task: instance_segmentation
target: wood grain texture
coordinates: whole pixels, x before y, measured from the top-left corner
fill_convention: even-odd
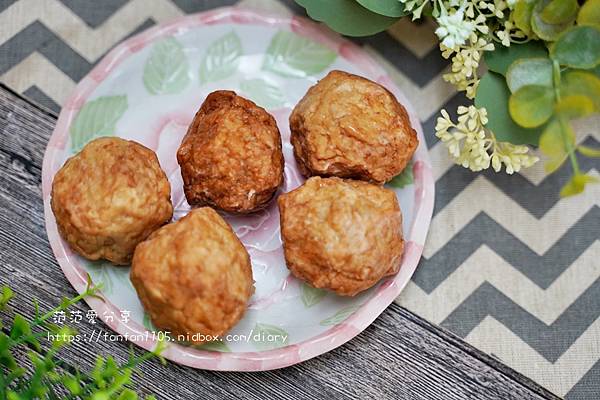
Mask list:
[[[208,399],[237,398],[261,399],[272,398],[305,398],[309,399],[342,398],[442,399],[446,400],[461,399],[558,399],[554,395],[448,332],[427,322],[393,303],[367,330],[345,345],[319,357],[285,369],[258,373],[217,372],[197,370],[169,363],[165,367],[157,361],[146,362],[135,379],[138,390],[144,393],[154,393],[161,399],[204,398]],[[0,85],[0,233],[0,285],[9,284],[18,294],[12,305],[18,312],[30,318],[33,314],[32,296],[38,298],[42,311],[51,309],[63,297],[76,294],[57,265],[46,238],[40,185],[42,159],[46,144],[56,121],[56,115],[29,102]],[[97,354],[110,354],[121,361],[127,359],[130,343],[101,342],[97,343],[74,343],[61,353],[62,360],[69,365],[85,369],[90,368]],[[102,324],[92,325],[81,323],[76,326],[82,334],[110,331]],[[87,306],[80,303],[79,309],[86,310]]]

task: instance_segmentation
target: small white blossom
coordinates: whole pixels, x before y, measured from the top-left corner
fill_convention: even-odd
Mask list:
[[[464,15],[464,11],[462,8],[451,14],[445,12],[440,15],[436,20],[439,25],[435,32],[442,41],[442,43],[446,48],[455,49],[464,44],[471,34],[475,29],[475,22],[465,20]]]
[[[483,51],[490,51],[494,49],[494,45],[479,37],[474,32],[470,36],[468,44],[462,46],[457,50],[453,50],[445,47],[442,42],[440,46],[443,58],[448,58],[453,54],[452,61],[451,72],[443,75],[444,80],[456,86],[458,90],[464,90],[468,98],[474,98],[479,82],[479,78],[477,71]]]
[[[398,0],[405,5],[405,10],[412,13],[413,15],[412,19],[413,21],[420,18],[423,10],[425,6],[429,3],[429,0]]]
[[[523,167],[529,167],[539,160],[537,157],[528,154],[529,148],[521,145],[516,145],[506,142],[498,142],[493,134],[484,128],[487,121],[487,112],[485,108],[459,106],[457,111],[459,115],[456,124],[452,122],[447,112],[442,110],[442,116],[438,118],[436,126],[436,135],[447,147],[450,155],[456,163],[475,172],[491,167],[498,173],[504,163],[507,175],[517,172]]]

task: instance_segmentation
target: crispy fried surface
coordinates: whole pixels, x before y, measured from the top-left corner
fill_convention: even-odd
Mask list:
[[[131,271],[131,279],[141,301],[156,327],[171,332],[176,335],[184,334],[222,335],[235,325],[241,318],[246,308],[247,303],[254,290],[250,258],[246,250],[227,223],[211,208],[206,207],[193,210],[181,220],[167,225],[158,230],[136,248]]]
[[[293,191],[279,197],[278,202],[280,212],[282,237],[286,262],[291,272],[297,277],[316,287],[329,289],[341,295],[354,295],[372,286],[384,276],[396,273],[399,268],[404,246],[402,234],[402,215],[394,192],[376,185],[360,181],[346,180],[334,177],[328,178],[312,177],[304,185]]]
[[[274,118],[262,108],[230,91],[215,91],[208,96],[196,114],[178,151],[177,156],[181,169],[186,197],[190,205],[209,205],[229,212],[246,213],[263,208],[272,198],[283,181],[283,156],[281,148],[281,137]]]
[[[92,141],[85,146],[81,152],[70,158],[56,174],[53,181],[51,197],[51,206],[57,222],[59,233],[74,251],[91,260],[106,259],[116,264],[128,264],[138,243],[146,239],[152,232],[171,219],[173,211],[170,196],[170,186],[154,152],[138,143],[114,137],[103,137]]]
[[[367,79],[341,71],[332,71],[309,90],[294,109],[290,117],[291,141],[294,147],[294,153],[300,169],[305,176],[334,176],[365,180],[380,184],[388,181],[403,170],[411,158],[418,144],[416,133],[411,126],[407,112],[390,92],[378,84]]]

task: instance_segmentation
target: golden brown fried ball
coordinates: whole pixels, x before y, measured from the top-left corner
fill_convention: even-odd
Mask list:
[[[198,344],[206,341],[192,335],[222,335],[231,328],[241,319],[254,288],[249,254],[229,226],[217,212],[208,207],[193,210],[180,220],[160,228],[136,248],[131,271],[131,280],[145,309],[158,329],[171,332],[175,335],[187,335],[190,341]]]
[[[390,180],[404,169],[411,158],[418,144],[417,134],[411,126],[407,112],[391,93],[379,84],[359,76],[340,71],[331,71],[327,76],[311,87],[294,109],[290,116],[291,142],[294,147],[294,153],[300,169],[305,176],[334,176],[364,180],[380,184]]]
[[[170,196],[170,184],[160,166],[156,155],[153,151],[138,143],[114,137],[102,137],[90,142],[77,154],[70,158],[56,174],[52,183],[51,205],[57,224],[59,233],[74,251],[91,260],[106,259],[118,265],[128,264],[138,243],[144,240],[155,230],[170,220],[173,212]]]
[[[265,207],[272,198],[283,181],[283,172],[284,164],[281,146],[281,137],[274,118],[263,109],[251,101],[237,95],[231,91],[215,91],[208,96],[196,114],[178,151],[177,156],[183,178],[185,194],[189,204],[198,206],[207,205],[231,212],[248,213]]]
[[[393,191],[366,182],[333,178],[314,177],[309,179],[300,188],[278,197],[281,222],[281,232],[287,266],[296,277],[316,287],[329,289],[341,295],[354,295],[374,285],[384,276],[395,274],[399,268],[404,246],[402,231],[402,216],[396,196]]]

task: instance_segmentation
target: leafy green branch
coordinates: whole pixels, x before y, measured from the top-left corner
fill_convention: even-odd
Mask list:
[[[165,345],[161,342],[153,352],[146,353],[141,356],[135,356],[132,351],[126,363],[118,364],[112,356],[98,356],[94,368],[88,373],[84,373],[61,362],[57,357],[59,350],[69,345],[69,339],[77,334],[75,330],[65,325],[59,326],[47,321],[56,313],[66,311],[86,297],[98,297],[99,286],[94,286],[88,277],[88,286],[83,293],[71,298],[64,298],[58,306],[44,314],[40,313],[38,302],[34,300],[35,316],[30,322],[21,314],[15,314],[11,324],[5,326],[0,320],[0,400],[52,399],[86,399],[101,400],[108,399],[131,400],[139,399],[137,393],[131,389],[131,379],[139,364],[153,357],[158,357],[164,362],[160,355]],[[7,286],[3,286],[0,295],[0,310],[9,310],[9,303],[14,297],[14,292]],[[29,369],[15,358],[15,352],[25,350],[30,364]],[[51,345],[46,350],[39,341],[45,337],[51,338]],[[155,398],[149,395],[147,399]]]
[[[583,192],[586,184],[599,182],[596,177],[582,173],[576,155],[578,149],[583,156],[596,157],[600,154],[600,150],[576,145],[576,137],[571,125],[572,120],[600,112],[600,78],[589,70],[600,64],[600,29],[592,25],[578,25],[565,30],[557,36],[556,41],[549,45],[549,53],[547,58],[523,58],[514,62],[510,68],[520,68],[524,65],[537,65],[537,68],[526,68],[527,73],[522,75],[520,84],[510,97],[509,102],[510,115],[515,122],[525,128],[540,128],[539,148],[547,157],[545,168],[546,172],[551,173],[555,171],[568,159],[574,174],[561,190],[561,196],[570,196]],[[585,8],[581,8],[578,20],[586,20]],[[507,83],[511,87],[511,75],[507,73]],[[554,0],[555,2],[568,0]]]

